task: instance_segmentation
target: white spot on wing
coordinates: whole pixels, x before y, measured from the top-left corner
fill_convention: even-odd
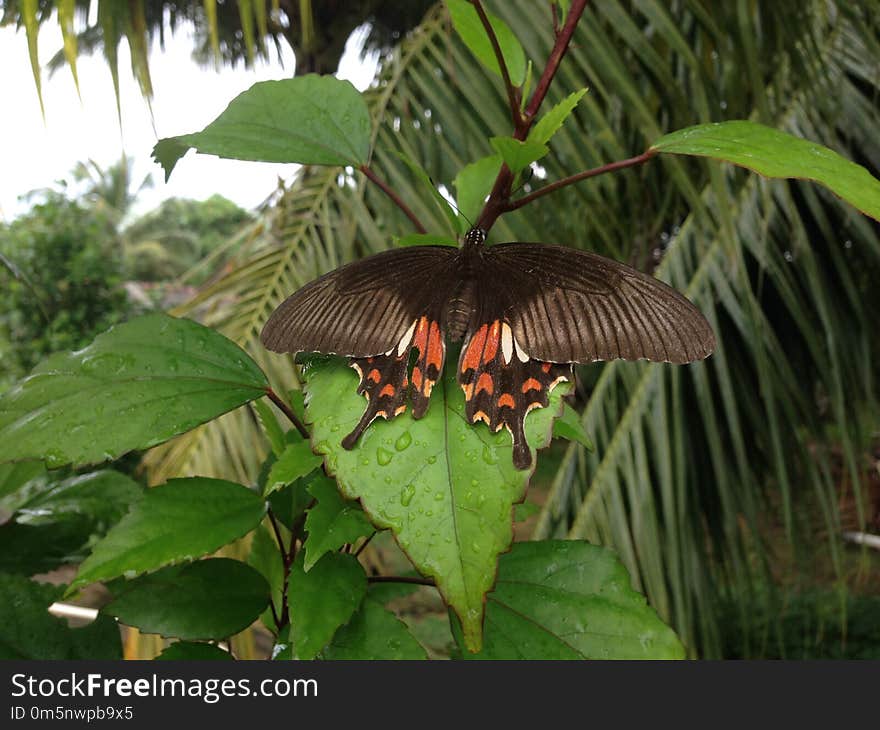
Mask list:
[[[507,323],[503,323],[502,326],[501,341],[502,353],[505,364],[509,364],[513,356],[514,340],[510,327]]]
[[[513,340],[516,353],[519,360],[523,363],[529,361],[529,356],[522,348],[515,338]]]
[[[417,320],[414,320],[410,327],[401,339],[397,347],[397,353],[398,357],[402,356],[409,346],[413,336],[417,322]]]

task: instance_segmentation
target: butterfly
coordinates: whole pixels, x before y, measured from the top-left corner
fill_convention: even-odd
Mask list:
[[[447,342],[463,341],[455,375],[464,393],[468,422],[485,422],[493,432],[505,428],[512,434],[514,467],[530,468],[532,459],[523,428],[528,412],[545,406],[555,385],[573,379],[573,364],[616,359],[687,363],[706,358],[716,346],[713,331],[702,313],[675,289],[648,275],[606,257],[560,245],[516,242],[486,246],[486,232],[472,227],[460,248],[445,246],[417,246],[386,251],[343,266],[311,282],[292,294],[274,311],[261,332],[261,342],[275,352],[315,352],[347,356],[360,379],[358,393],[366,396],[367,406],[358,424],[342,441],[343,448],[352,449],[366,428],[378,417],[390,419],[404,412],[410,403],[416,420],[426,414],[432,389],[444,370]]]

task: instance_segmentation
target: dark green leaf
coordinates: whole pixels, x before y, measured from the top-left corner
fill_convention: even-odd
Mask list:
[[[248,627],[266,607],[269,599],[269,586],[263,577],[254,569],[242,562],[226,558],[212,558],[180,566],[170,566],[154,573],[131,580],[123,592],[102,609],[103,613],[114,616],[123,623],[136,627],[143,632],[194,640],[221,639],[235,634]]]
[[[259,399],[252,402],[252,406],[257,414],[270,445],[273,453],[277,457],[283,453],[285,445],[284,433],[274,413],[268,403],[265,400]]]
[[[488,595],[483,649],[478,655],[462,652],[464,658],[493,659],[684,659],[684,649],[673,631],[665,625],[641,595],[632,589],[626,570],[610,550],[578,541],[519,542],[499,560],[496,588]],[[454,621],[457,639],[461,640],[460,631]]]
[[[289,403],[300,422],[304,422],[305,418],[304,394],[302,390],[290,390],[288,393],[288,397]]]
[[[269,607],[261,616],[261,620],[267,628],[274,632],[278,630],[273,616],[282,616],[282,598],[285,574],[283,561],[277,541],[270,530],[263,524],[254,532],[247,563],[260,572],[270,586],[272,602],[275,609],[275,615]]]
[[[863,167],[848,160],[826,147],[750,121],[731,121],[713,124],[697,125],[663,136],[649,148],[657,152],[708,157],[740,165],[767,177],[804,179],[820,183],[870,217],[880,221],[880,182]]]
[[[163,314],[151,314],[111,328],[81,351],[55,354],[36,367],[31,375],[0,397],[0,461],[42,458],[50,468],[67,464],[83,465],[116,458],[128,451],[153,446],[265,394],[268,384],[261,370],[240,347],[218,333],[190,320],[173,318]]]
[[[64,564],[80,562],[84,557],[86,544],[93,533],[93,522],[84,518],[66,520],[60,523],[35,526],[10,521],[0,526],[0,571],[28,576],[48,572]]]
[[[301,553],[291,568],[289,584],[289,599],[291,628],[290,637],[296,656],[301,659],[313,659],[318,653],[333,637],[339,627],[347,623],[361,603],[366,593],[367,585],[366,576],[362,567],[354,556],[340,553],[325,554],[307,573],[303,568]]]
[[[580,415],[570,404],[566,402],[563,409],[562,415],[555,421],[553,432],[554,437],[561,438],[579,443],[590,451],[594,451],[594,445],[584,429]]]
[[[370,598],[366,598],[348,624],[338,630],[330,643],[321,654],[322,659],[335,660],[415,660],[427,658],[425,650],[411,634],[404,623],[379,603]]]
[[[457,203],[463,217],[472,222],[476,220],[491,190],[502,165],[501,155],[494,154],[480,159],[466,166],[460,170],[454,181],[454,185],[457,193]]]
[[[512,537],[512,505],[521,500],[531,472],[513,467],[511,437],[505,430],[494,434],[483,424],[472,425],[466,421],[464,395],[455,379],[456,368],[448,366],[433,392],[427,414],[416,421],[407,412],[389,421],[378,419],[363,434],[354,450],[342,449],[340,439],[357,424],[365,408],[364,398],[356,393],[358,378],[342,359],[334,358],[312,366],[305,375],[309,395],[307,415],[312,425],[315,450],[326,454],[325,468],[336,476],[344,495],[359,499],[374,525],[390,528],[419,572],[435,579],[444,598],[464,620],[470,646],[479,647],[484,594],[493,584],[498,554],[509,547]],[[561,398],[571,387],[564,383],[553,390],[548,408],[534,410],[527,418],[524,431],[533,450],[548,444],[554,416],[562,411]],[[447,363],[457,362],[457,353],[449,351]]]
[[[500,76],[501,72],[493,47],[476,11],[471,3],[464,0],[447,0],[447,6],[455,29],[465,44],[483,65]],[[503,21],[491,14],[487,13],[490,23],[498,42],[511,82],[516,86],[522,85],[525,77],[526,67],[525,53],[518,40],[508,25]]]
[[[143,495],[144,488],[127,476],[114,470],[102,470],[54,482],[48,482],[39,489],[31,491],[26,498],[16,504],[16,511],[13,517],[18,523],[33,525],[48,525],[75,518],[84,517],[91,521],[97,529],[108,527],[118,521]]]
[[[98,543],[87,560],[83,562],[71,588],[79,587],[90,582],[109,579],[122,575],[130,576],[155,569],[167,564],[188,560],[210,553],[254,529],[265,515],[265,503],[257,494],[243,486],[222,480],[196,477],[174,480],[148,490],[141,502]]]
[[[296,521],[301,517],[313,498],[307,491],[307,487],[311,480],[324,478],[323,473],[317,470],[309,476],[270,494],[268,498],[269,504],[275,517],[287,528],[291,529]]]
[[[305,525],[308,537],[305,543],[305,555],[304,570],[309,571],[325,553],[336,550],[346,544],[353,544],[360,538],[372,534],[375,530],[357,502],[344,499],[340,494],[334,481],[323,476],[310,482],[307,490],[318,501],[307,513]]]
[[[49,606],[60,597],[63,587],[37,583],[21,576],[8,575],[0,573],[0,595],[3,599],[0,603],[0,659],[122,659],[120,634],[115,622],[107,617],[101,617],[84,628],[70,629],[64,621],[48,613]]]
[[[177,641],[170,645],[157,656],[155,660],[183,660],[187,661],[202,660],[233,660],[234,658],[230,653],[221,649],[214,644],[199,642]]]
[[[0,464],[0,499],[16,491],[32,480],[45,474],[47,470],[41,461],[24,461],[16,463]]]
[[[264,494],[267,495],[309,474],[321,465],[321,457],[314,454],[308,441],[301,440],[286,445],[283,452],[272,466],[269,472]]]
[[[334,77],[311,74],[295,78],[258,82],[234,99],[222,114],[200,132],[163,139],[154,147],[153,157],[165,170],[166,182],[177,162],[190,147],[200,153],[233,159],[317,165],[361,165],[368,161],[370,150],[371,122],[366,104],[362,96],[351,83]]]
[[[584,88],[569,95],[562,101],[557,104],[539,119],[528,134],[527,141],[546,144],[559,129],[589,89]]]
[[[495,136],[491,138],[489,142],[514,174],[519,173],[533,162],[547,154],[549,150],[545,144],[532,141],[520,141],[510,137]]]

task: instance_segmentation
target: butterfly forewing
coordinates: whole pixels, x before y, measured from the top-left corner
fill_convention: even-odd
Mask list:
[[[390,250],[341,267],[311,282],[286,299],[272,314],[261,333],[261,341],[268,349],[278,352],[316,352],[362,357],[384,354],[397,345],[417,318],[427,315],[438,321],[452,280],[456,249],[442,245]]]
[[[715,339],[710,326],[698,309],[674,289],[654,278],[613,260],[598,255],[561,246],[529,243],[508,243],[487,248],[485,260],[486,278],[496,286],[507,281],[506,290],[517,294],[505,296],[505,314],[519,343],[530,356],[541,361],[579,363],[617,359],[635,360],[641,359],[682,364],[705,358],[714,349]]]

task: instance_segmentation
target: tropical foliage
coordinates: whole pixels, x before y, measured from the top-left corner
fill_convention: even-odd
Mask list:
[[[719,333],[719,349],[704,368],[684,369],[614,363],[581,371],[584,428],[597,441],[595,454],[571,444],[557,467],[537,535],[581,537],[616,547],[637,585],[697,655],[718,656],[723,642],[719,603],[734,602],[746,655],[775,651],[766,635],[748,631],[756,601],[779,612],[785,594],[831,573],[842,591],[861,582],[869,564],[842,549],[840,529],[865,524],[864,455],[876,418],[876,349],[870,317],[878,295],[866,285],[878,266],[877,226],[834,198],[804,184],[771,182],[714,164],[668,158],[650,165],[561,190],[536,206],[501,217],[494,230],[496,239],[560,241],[595,249],[657,272],[699,304]],[[878,57],[876,13],[866,4],[777,3],[752,6],[693,2],[677,4],[604,2],[589,6],[547,101],[554,104],[585,83],[590,89],[535,174],[551,180],[641,152],[665,131],[729,118],[750,119],[811,139],[877,169],[875,82],[870,59]],[[377,87],[367,93],[377,140],[371,166],[401,194],[430,231],[449,231],[445,213],[399,153],[421,164],[437,185],[451,191],[460,168],[495,151],[485,141],[511,128],[502,81],[481,69],[448,28],[446,10],[438,5],[383,65]],[[234,271],[201,292],[191,306],[215,305],[207,320],[252,352],[278,383],[293,384],[296,378],[285,363],[263,353],[255,336],[276,303],[307,280],[352,258],[384,249],[412,225],[384,196],[354,173],[307,168],[266,217],[267,235],[240,252]],[[246,418],[229,418],[150,453],[148,461],[156,480],[178,473],[241,474],[260,438]],[[530,59],[545,59],[554,39],[547,6],[525,2],[488,4],[516,32]],[[218,444],[230,446],[228,462],[215,459]]]
[[[499,240],[556,241],[591,248],[652,271],[686,293],[708,315],[720,347],[706,365],[691,368],[613,363],[582,368],[578,400],[582,425],[597,445],[593,453],[574,442],[554,466],[536,536],[585,538],[615,548],[632,580],[695,656],[762,655],[784,652],[782,620],[790,593],[806,596],[816,583],[832,584],[842,595],[865,584],[871,556],[846,550],[840,539],[843,528],[864,528],[873,517],[864,489],[868,444],[876,435],[877,344],[872,314],[880,310],[874,282],[880,269],[877,225],[823,190],[806,183],[771,181],[711,162],[661,155],[648,165],[565,188],[526,208],[502,215],[492,233]],[[759,4],[604,0],[589,5],[547,99],[547,108],[586,85],[589,89],[522,190],[527,195],[548,181],[640,154],[666,132],[702,123],[746,118],[828,146],[878,172],[879,166],[876,59],[880,56],[877,3],[780,2]],[[482,67],[450,29],[447,9],[438,3],[419,27],[384,59],[376,86],[367,92],[375,150],[369,167],[395,189],[429,231],[448,235],[457,232],[436,190],[461,192],[454,184],[464,166],[498,153],[488,138],[511,133],[506,90],[500,78]],[[262,219],[262,233],[236,249],[224,273],[179,312],[196,312],[252,355],[278,393],[300,383],[288,360],[265,354],[256,336],[277,302],[308,280],[346,261],[387,248],[412,230],[412,221],[352,168],[306,167]],[[150,451],[146,462],[154,482],[188,473],[255,483],[267,444],[255,419],[241,409]],[[511,27],[531,61],[542,64],[555,40],[546,4],[514,0],[485,4]]]

